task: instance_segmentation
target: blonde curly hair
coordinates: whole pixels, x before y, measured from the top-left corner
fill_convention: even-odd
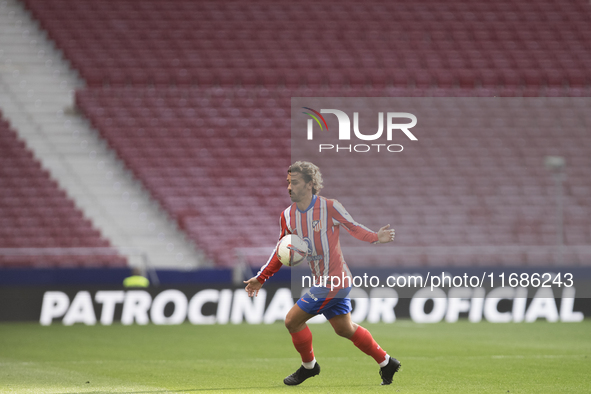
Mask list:
[[[296,172],[301,173],[305,183],[312,181],[312,192],[315,196],[323,188],[323,184],[322,175],[318,167],[311,162],[303,161],[297,161],[288,168],[288,173]]]

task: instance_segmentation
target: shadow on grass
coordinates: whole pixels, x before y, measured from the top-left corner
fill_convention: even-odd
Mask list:
[[[140,394],[163,393],[180,393],[191,392],[214,391],[230,391],[241,392],[245,390],[278,390],[282,388],[286,389],[286,390],[297,386],[250,386],[252,387],[229,388],[225,387],[217,388],[198,388],[190,389],[168,390],[164,389],[160,390],[138,391],[126,391],[116,392],[119,394]],[[360,388],[366,388],[375,387],[362,384],[357,385],[331,385],[331,389],[340,388],[351,388],[355,387]],[[112,391],[88,391],[84,394],[103,394],[112,393]],[[323,387],[315,386],[308,386],[309,389],[320,389]],[[56,393],[59,394],[72,394],[67,392],[62,393]]]

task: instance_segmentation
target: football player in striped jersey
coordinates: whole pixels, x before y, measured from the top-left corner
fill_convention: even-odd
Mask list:
[[[318,167],[311,162],[297,161],[289,167],[287,177],[288,191],[293,204],[282,212],[280,219],[281,231],[279,239],[288,234],[296,234],[305,240],[309,247],[308,261],[315,283],[325,284],[314,286],[299,299],[286,316],[285,325],[291,335],[294,346],[301,356],[302,364],[298,370],[284,379],[285,385],[298,385],[308,378],[319,374],[320,368],[315,358],[312,345],[312,334],[306,322],[317,314],[323,314],[331,324],[336,334],[351,340],[356,347],[373,358],[379,365],[383,385],[391,384],[394,373],[400,369],[400,362],[386,353],[375,341],[369,331],[351,320],[351,303],[348,295],[351,289],[351,273],[342,255],[339,240],[339,232],[342,227],[356,238],[371,243],[387,243],[393,241],[395,233],[388,224],[375,232],[356,222],[339,202],[317,195],[322,187],[322,177]],[[268,261],[255,276],[247,281],[245,289],[251,297],[256,295],[266,280],[279,270],[282,265],[274,251]],[[336,287],[332,289],[326,286],[326,278],[334,277],[349,278],[348,285]]]

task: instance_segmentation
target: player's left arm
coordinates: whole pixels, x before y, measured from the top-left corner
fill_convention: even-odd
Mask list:
[[[387,225],[381,228],[376,232],[369,229],[363,225],[355,221],[343,206],[342,204],[335,200],[330,200],[331,204],[331,212],[334,223],[342,225],[351,235],[360,240],[373,243],[387,243],[393,241],[395,236],[395,232],[394,229],[390,229],[390,224]]]
[[[378,243],[387,243],[393,241],[395,237],[395,231],[394,229],[390,229],[390,224],[387,225],[379,229],[377,233],[378,237]]]

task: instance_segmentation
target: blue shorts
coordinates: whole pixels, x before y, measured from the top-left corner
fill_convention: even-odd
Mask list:
[[[310,314],[315,315],[322,314],[329,320],[335,316],[347,314],[352,310],[350,298],[348,297],[351,287],[331,292],[330,289],[323,287],[312,287],[308,292],[297,301],[297,305],[304,311]]]

